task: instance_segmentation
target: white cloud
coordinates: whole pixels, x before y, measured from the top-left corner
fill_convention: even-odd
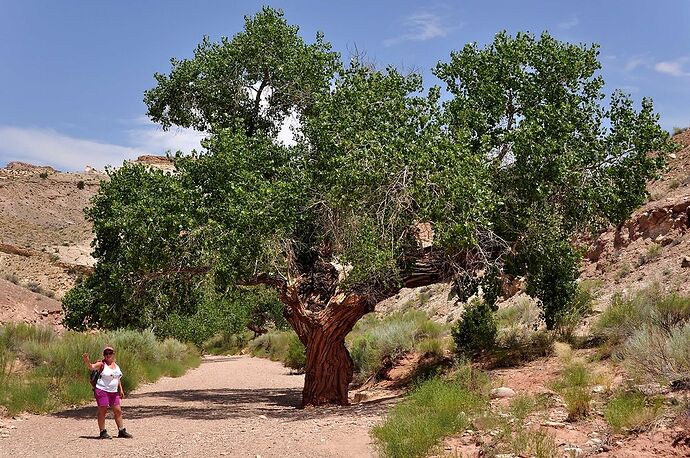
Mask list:
[[[87,164],[100,169],[107,165],[120,165],[123,160],[135,158],[139,155],[148,153],[137,148],[127,147],[90,140],[73,138],[50,129],[30,128],[23,128],[0,125],[0,157],[7,161],[19,160],[40,165],[50,165],[62,170],[82,170]]]
[[[624,68],[624,72],[628,73],[632,72],[638,68],[648,68],[652,66],[652,60],[649,56],[645,55],[636,55],[638,56],[633,56],[629,58],[625,64]]]
[[[189,153],[193,150],[199,151],[201,148],[200,142],[207,134],[191,129],[174,127],[167,131],[163,130],[162,128],[145,117],[141,117],[134,120],[136,127],[126,130],[126,133],[130,144],[136,148],[151,152],[150,154],[162,155],[169,151],[173,153],[180,151],[184,153]]]
[[[671,61],[665,61],[659,62],[654,65],[654,68],[657,72],[665,74],[676,77],[685,77],[690,76],[690,69],[686,69],[687,64],[690,63],[690,58],[686,57],[682,57]]]
[[[277,142],[285,145],[286,146],[291,146],[296,144],[294,136],[293,131],[299,131],[301,127],[301,124],[298,117],[293,111],[288,117],[286,117],[277,136]]]
[[[579,25],[579,20],[577,17],[573,17],[573,18],[567,21],[562,22],[558,24],[558,27],[562,29],[568,30],[573,28]]]
[[[463,24],[459,24],[453,27],[444,24],[440,16],[429,12],[417,12],[405,18],[402,23],[406,30],[406,32],[398,36],[383,40],[385,46],[391,46],[410,41],[424,41],[440,37],[444,37],[453,29],[461,26]]]
[[[70,171],[83,170],[86,164],[101,170],[107,165],[120,166],[124,160],[134,159],[141,155],[163,155],[169,152],[174,153],[178,151],[189,153],[202,150],[200,143],[208,134],[191,129],[179,128],[172,128],[166,131],[145,117],[125,121],[129,126],[123,132],[127,146],[71,137],[52,129],[0,125],[0,168],[5,162],[22,161],[40,165],[49,165],[61,170]],[[277,138],[278,142],[288,146],[296,144],[292,131],[299,131],[301,125],[297,115],[293,113],[285,119]]]

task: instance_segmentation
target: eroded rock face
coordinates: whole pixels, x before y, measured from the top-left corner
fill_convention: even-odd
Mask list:
[[[171,172],[175,170],[174,162],[167,156],[145,155],[141,155],[135,160],[130,162],[134,164],[140,164],[149,167]]]
[[[12,161],[7,164],[5,168],[6,170],[17,171],[24,171],[38,173],[42,172],[57,173],[57,170],[49,166],[42,166],[34,165],[29,163],[18,161]]]

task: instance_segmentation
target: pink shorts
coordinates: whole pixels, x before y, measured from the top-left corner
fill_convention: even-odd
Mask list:
[[[97,388],[95,390],[95,395],[97,406],[102,407],[111,407],[120,405],[120,398],[119,393],[115,392],[107,392]]]

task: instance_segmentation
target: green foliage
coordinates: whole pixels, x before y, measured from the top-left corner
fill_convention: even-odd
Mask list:
[[[464,369],[460,377],[455,380],[444,381],[440,379],[432,379],[422,384],[388,413],[383,424],[373,428],[372,433],[379,445],[383,456],[390,457],[423,457],[444,437],[465,429],[471,425],[473,419],[487,408],[488,398],[486,394],[488,384],[485,378],[473,374],[471,369]]]
[[[496,325],[491,307],[481,300],[474,300],[468,304],[461,318],[452,330],[452,333],[457,352],[464,355],[473,356],[483,352],[489,352],[494,349],[497,332]]]
[[[604,417],[614,433],[625,433],[638,432],[643,430],[650,426],[657,417],[662,406],[661,399],[648,399],[643,393],[636,391],[630,392],[622,392],[617,394],[607,402],[604,412]]]
[[[172,126],[190,127],[200,131],[227,128],[243,128],[250,137],[259,130],[276,134],[283,119],[294,110],[301,112],[308,109],[317,94],[328,90],[328,85],[338,60],[338,54],[330,51],[331,46],[319,31],[313,44],[306,44],[298,34],[300,28],[286,23],[283,11],[264,6],[255,16],[246,16],[244,30],[230,39],[223,37],[218,44],[205,37],[195,50],[193,59],[171,59],[172,68],[169,75],[156,73],[157,86],[146,92],[144,100],[148,107],[148,115],[166,129]],[[261,106],[262,96],[269,102],[265,108]]]
[[[303,371],[306,365],[306,349],[293,330],[287,331],[273,330],[256,338],[249,343],[249,351],[252,356],[266,357],[274,361],[280,361],[286,366],[298,372]]]
[[[621,222],[647,198],[646,182],[661,172],[667,153],[675,148],[659,125],[650,100],[643,99],[641,112],[635,112],[631,99],[616,91],[608,107],[602,105],[604,80],[598,75],[598,45],[577,45],[559,42],[547,33],[537,37],[524,32],[513,36],[501,31],[484,49],[472,43],[451,54],[450,61],[436,65],[435,73],[446,85],[452,97],[445,105],[445,112],[452,134],[485,157],[491,172],[492,185],[497,203],[492,219],[494,229],[514,250],[507,260],[506,273],[527,278],[528,293],[540,299],[548,328],[554,327],[560,315],[574,299],[580,257],[569,244],[573,235],[588,227],[600,227]],[[648,155],[648,151],[659,151],[659,155]]]
[[[440,357],[443,353],[445,345],[442,339],[446,331],[442,326],[430,320],[424,312],[417,310],[410,310],[403,312],[393,313],[380,319],[372,315],[367,316],[358,322],[354,329],[347,335],[346,342],[353,361],[356,380],[362,381],[378,373],[385,367],[403,355],[416,350],[427,355]]]
[[[591,394],[590,389],[591,382],[589,370],[584,364],[577,362],[573,362],[566,365],[558,379],[553,382],[552,388],[560,394],[565,402],[569,421],[575,421],[587,416],[590,411]]]
[[[158,341],[151,332],[120,330],[108,333],[90,334],[67,332],[59,336],[55,335],[52,330],[23,324],[8,324],[0,326],[0,406],[6,407],[10,414],[26,411],[41,413],[66,405],[79,404],[92,399],[93,395],[88,379],[88,370],[81,359],[84,352],[90,353],[93,362],[100,357],[102,349],[106,344],[115,346],[117,353],[117,361],[125,374],[122,380],[125,391],[129,392],[143,381],[153,382],[162,375],[179,376],[188,368],[198,365],[200,360],[196,349],[173,339]],[[16,357],[21,361],[21,372],[11,370]]]
[[[568,341],[574,340],[574,331],[584,318],[591,314],[593,309],[593,304],[597,291],[601,287],[600,282],[593,280],[584,280],[578,283],[574,299],[557,317],[555,328],[561,339]]]
[[[245,348],[247,347],[252,337],[252,333],[248,331],[247,332],[235,334],[224,332],[220,332],[216,334],[202,343],[201,348],[204,353],[216,355],[227,354],[237,354]]]

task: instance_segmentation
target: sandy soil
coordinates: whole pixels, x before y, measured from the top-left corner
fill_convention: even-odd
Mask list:
[[[304,376],[292,375],[280,364],[263,359],[240,356],[205,358],[200,367],[179,378],[165,378],[137,390],[122,402],[126,428],[134,435],[134,439],[97,440],[98,430],[95,417],[95,406],[80,407],[49,415],[27,415],[20,418],[0,420],[0,457],[21,456],[125,456],[148,457],[171,456],[294,457],[367,457],[375,454],[368,431],[389,406],[389,401],[365,403],[348,407],[337,407],[321,409],[298,409]],[[110,414],[106,424],[110,433],[117,431]]]

